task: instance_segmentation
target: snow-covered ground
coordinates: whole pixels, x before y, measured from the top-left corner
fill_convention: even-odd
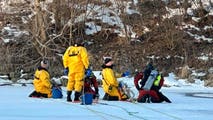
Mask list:
[[[198,80],[195,84],[187,84],[184,80],[180,80],[176,81],[174,76],[171,73],[170,76],[165,78],[165,84],[172,86],[170,87],[163,87],[161,91],[173,102],[171,103],[134,103],[119,101],[107,101],[99,100],[100,104],[85,105],[81,105],[78,103],[70,103],[66,102],[66,90],[67,89],[63,88],[63,99],[47,99],[29,98],[28,95],[33,91],[33,87],[31,84],[27,84],[27,86],[22,86],[21,84],[17,84],[2,86],[0,86],[0,120],[64,120],[74,119],[83,120],[144,120],[199,120],[203,119],[208,120],[212,120],[213,116],[213,88],[209,88],[203,87],[203,83]],[[129,85],[130,89],[134,91],[137,97],[137,92],[133,85],[133,78],[121,78],[118,80],[122,80]],[[100,98],[102,98],[104,93],[101,87],[100,90]],[[6,81],[0,79],[0,84],[2,84]],[[95,73],[98,77],[99,73]]]

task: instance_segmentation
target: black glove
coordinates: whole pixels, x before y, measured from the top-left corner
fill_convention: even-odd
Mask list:
[[[138,83],[141,85],[142,88],[144,86],[147,80],[141,79],[142,80]]]
[[[54,81],[56,80],[50,80],[51,85],[52,83],[52,88],[57,86],[56,82]]]
[[[95,94],[95,98],[98,99],[99,99],[99,94]]]
[[[99,91],[98,88],[95,88],[95,92],[97,95]]]
[[[139,92],[140,88],[139,85],[138,87],[137,85],[136,88]]]
[[[108,91],[111,92],[112,91],[112,87],[111,84],[108,88]]]

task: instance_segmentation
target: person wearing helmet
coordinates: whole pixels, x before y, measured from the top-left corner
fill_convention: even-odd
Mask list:
[[[83,84],[83,80],[85,73],[85,71],[88,69],[89,65],[89,61],[87,51],[85,47],[83,45],[83,40],[81,39],[76,39],[73,46],[68,47],[63,56],[63,63],[65,70],[68,74],[67,92],[67,101],[70,102],[72,101],[71,96],[73,90],[75,93],[74,101],[78,101],[80,100],[79,98],[81,95],[82,88],[84,83]]]
[[[34,84],[35,91],[34,91],[28,96],[31,97],[41,97],[48,98],[52,97],[52,85],[50,81],[50,76],[47,69],[48,67],[48,61],[45,59],[41,61],[40,65],[37,69],[34,75],[33,86]]]
[[[84,92],[83,90],[84,93],[89,93],[93,94],[93,99],[98,99],[99,98],[99,94],[98,83],[96,77],[90,68],[86,73],[86,76],[84,80],[84,90],[83,88]]]

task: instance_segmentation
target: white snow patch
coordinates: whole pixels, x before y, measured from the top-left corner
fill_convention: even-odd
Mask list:
[[[200,60],[208,61],[209,59],[209,57],[204,55],[197,58]]]
[[[204,30],[213,29],[213,26],[204,26],[203,30],[204,28]]]
[[[183,15],[185,12],[186,11],[182,8],[173,9],[166,7],[166,9],[169,13],[165,15],[163,15],[163,17],[164,19],[174,17],[172,16],[179,15]]]
[[[15,41],[14,37],[15,39],[15,37],[19,37],[23,35],[29,35],[29,32],[27,31],[22,31],[17,28],[18,27],[13,26],[12,27],[9,23],[8,26],[4,27],[2,30],[2,32],[4,35],[2,38],[5,44],[6,43],[7,43],[11,41]]]
[[[28,80],[24,79],[20,79],[16,82],[19,83],[33,83],[33,80],[31,79]]]
[[[135,14],[139,14],[141,13],[136,10],[130,9],[131,8],[130,4],[131,6],[132,2],[127,2],[126,9],[125,8],[126,13],[131,15],[132,14],[137,13]]]
[[[87,27],[86,28],[85,32],[87,35],[91,35],[97,33],[99,31],[101,31],[101,26],[96,25],[94,22],[87,22],[89,23],[85,23]]]
[[[192,20],[196,22],[199,22],[201,18],[196,17],[192,17]]]
[[[186,11],[188,15],[193,16],[194,15],[193,10],[192,8],[188,8],[187,11]]]
[[[12,83],[12,81],[7,79],[8,77],[9,76],[0,76],[0,83],[4,84],[7,83]],[[6,79],[2,79],[2,78],[6,78]]]

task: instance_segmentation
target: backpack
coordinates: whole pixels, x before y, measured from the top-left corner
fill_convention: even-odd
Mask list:
[[[143,88],[145,90],[150,90],[154,82],[155,81],[158,74],[158,71],[156,70],[152,70]]]
[[[53,87],[52,90],[52,98],[56,99],[61,98],[63,97],[62,90],[60,87]]]

